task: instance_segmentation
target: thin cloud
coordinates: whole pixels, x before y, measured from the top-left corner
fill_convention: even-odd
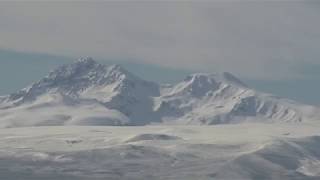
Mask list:
[[[52,3],[0,3],[0,47],[21,51],[46,53],[76,57],[83,56],[90,56],[108,59],[128,59],[135,62],[153,64],[196,71],[230,71],[243,77],[252,78],[265,78],[269,79],[286,78],[301,76],[297,68],[301,63],[320,63],[316,57],[320,57],[320,25],[318,21],[320,17],[320,3],[314,2],[227,2],[217,1],[215,2],[187,3],[153,2],[98,2],[64,3],[60,2]]]

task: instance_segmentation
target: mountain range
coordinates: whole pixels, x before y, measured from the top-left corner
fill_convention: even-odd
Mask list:
[[[254,90],[230,73],[212,74],[198,73],[190,75],[177,84],[160,84],[144,80],[118,65],[109,66],[100,64],[91,58],[81,58],[74,63],[62,66],[50,72],[46,77],[15,93],[0,97],[0,127],[46,126],[59,125],[140,125],[161,124],[184,125],[208,125],[253,122],[271,123],[284,122],[293,123],[315,121],[319,116],[320,108],[311,105],[307,105]]]

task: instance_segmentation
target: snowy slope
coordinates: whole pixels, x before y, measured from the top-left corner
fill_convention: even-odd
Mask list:
[[[194,74],[187,77],[181,82],[173,85],[161,85],[141,79],[118,65],[110,66],[99,64],[91,58],[82,58],[72,64],[62,66],[51,72],[46,77],[22,90],[4,97],[0,97],[0,127],[34,126],[47,125],[130,125],[163,124],[189,124],[206,125],[228,123],[253,122],[299,122],[316,120],[320,112],[318,108],[283,99],[255,91],[251,89],[230,73],[216,74]]]
[[[13,180],[21,179],[26,180],[48,179],[53,180],[100,180],[104,179],[113,180],[232,180],[313,180],[320,179],[320,138],[319,123],[311,124],[302,123],[298,124],[294,123],[264,124],[254,124],[247,123],[243,124],[209,126],[149,126],[127,127],[104,127],[100,126],[82,127],[34,127],[1,129],[0,134],[0,179]]]
[[[163,112],[164,115],[169,114],[168,118],[170,123],[175,122],[179,124],[210,124],[233,123],[248,121],[277,122],[298,122],[310,120],[316,118],[319,111],[318,108],[306,105],[300,104],[296,102],[284,99],[267,94],[261,93],[249,88],[243,83],[232,75],[228,73],[220,74],[194,74],[189,76],[183,81],[174,86],[159,97],[158,102],[157,111]],[[173,114],[174,119],[169,115]]]

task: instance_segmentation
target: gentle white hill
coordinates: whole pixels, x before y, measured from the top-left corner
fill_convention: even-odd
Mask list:
[[[102,65],[96,62],[91,58],[82,58],[72,64],[62,66],[51,72],[46,77],[22,90],[4,97],[0,97],[0,127],[40,126],[45,125],[135,125],[158,124],[204,125],[255,122],[271,123],[278,122],[304,122],[316,120],[319,115],[319,108],[258,92],[250,88],[230,73],[216,74],[194,74],[187,77],[181,82],[174,85],[160,85],[156,83],[143,80],[117,65],[111,66]]]
[[[11,180],[21,179],[26,180],[108,180],[222,180],[320,180],[320,124],[292,123],[264,124],[255,124],[246,123],[242,124],[209,126],[152,126],[118,127],[87,126],[49,127],[9,128],[0,130],[0,179]]]

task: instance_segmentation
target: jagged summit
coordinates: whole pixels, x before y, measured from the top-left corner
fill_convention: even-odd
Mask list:
[[[77,62],[77,63],[84,64],[97,64],[97,62],[91,57],[82,57],[78,59]]]
[[[196,97],[200,97],[204,96],[210,92],[212,93],[213,92],[222,88],[230,87],[242,89],[247,89],[248,87],[247,85],[242,82],[233,75],[230,73],[225,73],[227,72],[223,73],[219,73],[215,74],[211,73],[196,73],[189,75],[182,81],[173,87],[171,92],[170,92],[169,96],[178,95],[188,95]]]
[[[81,58],[71,64],[63,65],[50,72],[48,76],[43,79],[52,80],[57,80],[55,81],[70,79],[75,80],[73,79],[78,79],[91,76],[90,77],[102,75],[105,70],[105,66],[98,63],[91,58]]]
[[[52,81],[52,85],[57,86],[74,86],[75,84],[86,85],[101,85],[105,83],[110,83],[110,81],[114,81],[126,79],[140,79],[129,72],[121,66],[117,64],[108,66],[103,64],[99,63],[90,57],[81,58],[74,62],[74,63],[61,66],[54,70],[47,76],[38,83],[48,84],[46,82]]]
[[[240,80],[235,76],[232,74],[228,72],[225,72],[221,73],[195,73],[187,76],[184,80],[186,82],[191,81],[195,83],[200,83],[205,81],[209,82],[207,81],[218,83],[232,84],[233,85],[247,87],[247,85]]]
[[[124,98],[125,101],[135,99],[141,99],[145,96],[152,95],[159,95],[159,86],[155,83],[143,80],[131,73],[121,66],[116,64],[108,66],[108,65],[101,64],[89,57],[86,58],[81,58],[74,62],[74,63],[63,65],[50,72],[48,75],[39,81],[32,84],[30,86],[8,96],[6,100],[10,104],[16,106],[26,102],[30,102],[34,101],[39,97],[46,94],[53,94],[58,93],[64,96],[75,98],[83,97],[97,100],[98,98],[101,102],[110,105],[105,101],[118,101],[119,98]]]
[[[84,79],[88,78],[92,81],[97,80],[95,79],[107,78],[107,76],[110,76],[116,74],[123,74],[127,76],[136,76],[129,72],[120,65],[117,64],[108,66],[103,64],[101,64],[90,57],[86,57],[84,58],[80,58],[76,61],[73,63],[61,66],[50,72],[50,74],[45,78],[50,79],[74,79]]]
[[[8,97],[7,101],[15,101],[15,104],[19,104],[27,101],[31,101],[36,99],[36,97],[46,93],[53,93],[57,92],[66,95],[74,96],[75,97],[86,90],[91,87],[96,87],[100,86],[107,85],[118,82],[119,84],[124,83],[129,83],[133,84],[133,81],[139,82],[144,81],[132,74],[119,65],[115,65],[109,66],[101,64],[96,61],[90,57],[81,58],[73,63],[60,66],[52,71],[45,77],[39,81],[34,83],[27,87],[17,92],[12,94]]]

